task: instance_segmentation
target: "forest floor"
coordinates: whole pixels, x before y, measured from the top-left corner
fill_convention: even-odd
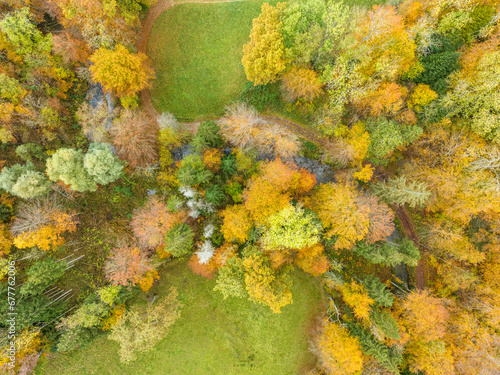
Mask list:
[[[309,351],[310,330],[315,317],[323,308],[322,291],[319,280],[300,271],[292,272],[293,304],[285,306],[280,314],[274,314],[269,308],[244,299],[229,298],[224,300],[221,293],[213,291],[215,280],[208,280],[192,273],[185,260],[176,260],[165,265],[161,270],[161,279],[150,291],[161,296],[167,295],[171,287],[177,287],[179,298],[184,305],[181,310],[181,316],[172,327],[171,332],[149,352],[139,355],[138,359],[126,365],[119,361],[118,344],[107,339],[106,335],[100,336],[95,342],[68,354],[61,353],[50,354],[37,369],[37,374],[44,375],[70,374],[75,375],[132,375],[142,374],[200,375],[223,374],[228,375],[297,374],[314,363],[314,357]]]

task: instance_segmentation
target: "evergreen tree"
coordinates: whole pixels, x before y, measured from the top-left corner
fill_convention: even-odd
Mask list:
[[[414,181],[407,181],[406,177],[404,175],[390,178],[387,182],[379,182],[373,185],[374,193],[389,203],[401,205],[407,204],[412,208],[425,205],[431,194],[431,193],[428,187],[424,182]]]

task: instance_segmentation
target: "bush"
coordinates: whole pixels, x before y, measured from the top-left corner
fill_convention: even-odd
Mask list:
[[[220,127],[213,121],[207,121],[200,123],[197,132],[191,143],[195,150],[200,153],[210,148],[220,148],[223,144],[223,140],[220,134]]]
[[[184,223],[180,223],[175,226],[169,231],[167,233],[165,237],[165,245],[164,250],[167,254],[171,254],[175,257],[179,257],[188,254],[192,252],[193,244],[194,233],[190,226]]]

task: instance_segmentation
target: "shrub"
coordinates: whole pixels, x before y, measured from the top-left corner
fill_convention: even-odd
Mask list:
[[[123,164],[112,152],[109,144],[105,143],[92,143],[87,153],[84,157],[84,167],[97,183],[103,185],[116,181],[123,173]]]

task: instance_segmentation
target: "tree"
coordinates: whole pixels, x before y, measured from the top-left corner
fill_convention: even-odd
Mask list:
[[[155,196],[150,196],[145,204],[145,205],[135,210],[132,215],[131,227],[141,246],[145,248],[154,248],[160,245],[164,244],[164,238],[169,230],[186,218],[186,214],[181,211],[174,213],[170,212],[165,203]]]
[[[221,231],[226,241],[231,242],[235,241],[243,244],[248,238],[248,233],[252,226],[252,224],[248,210],[242,205],[235,205],[231,206],[227,206],[224,210],[219,213],[223,220]]]
[[[373,189],[376,195],[390,203],[401,205],[408,204],[411,208],[424,205],[429,198],[431,194],[426,183],[417,181],[408,181],[404,175],[390,178],[387,182],[379,182],[373,185]]]
[[[293,67],[290,71],[284,74],[282,81],[282,89],[285,94],[285,100],[289,102],[293,102],[299,99],[306,101],[311,101],[323,93],[322,89],[323,85],[319,79],[318,75],[314,70],[307,68]]]
[[[283,194],[274,186],[269,182],[261,178],[256,178],[250,182],[249,186],[243,193],[244,204],[245,208],[249,213],[252,220],[259,224],[264,224],[267,218],[273,214],[275,214],[288,205],[291,197],[287,194]]]
[[[123,163],[112,152],[109,144],[105,143],[92,143],[84,157],[84,166],[90,176],[92,176],[96,183],[103,185],[107,185],[107,184],[115,181],[123,175]]]
[[[143,89],[151,87],[151,81],[154,76],[154,72],[149,64],[148,57],[142,53],[135,54],[130,52],[123,45],[119,44],[113,50],[102,48],[98,49],[89,59],[94,64],[89,67],[94,80],[100,83],[108,91],[112,92],[118,96],[132,96]]]
[[[7,167],[3,168],[0,177],[0,188],[1,188],[12,194],[25,199],[36,198],[46,194],[50,189],[51,184],[47,179],[44,174],[33,170],[33,166],[30,162],[25,165],[16,164],[11,167]]]
[[[290,290],[291,282],[289,275],[285,272],[279,272],[274,270],[270,267],[269,262],[266,258],[259,254],[253,254],[243,260],[243,266],[245,273],[245,281],[246,289],[249,295],[249,299],[270,307],[274,313],[280,313],[282,307],[292,302],[292,295]]]
[[[326,236],[336,238],[335,245],[336,249],[352,248],[356,241],[360,241],[368,234],[369,228],[369,209],[362,205],[358,205],[358,193],[353,187],[346,185],[328,183],[319,186],[306,201],[306,207],[314,211],[322,221]]]
[[[286,3],[278,3],[275,8],[264,2],[261,9],[261,13],[257,18],[253,20],[253,26],[250,35],[250,41],[242,47],[244,55],[242,61],[248,80],[254,82],[255,85],[264,84],[271,82],[275,82],[286,68],[285,51],[283,43],[282,30],[282,15],[286,7]]]
[[[316,339],[314,343],[315,351],[318,356],[321,368],[329,374],[336,375],[359,375],[363,369],[363,355],[357,338],[351,336],[347,330],[335,323],[327,322],[323,327],[321,334]]]
[[[83,40],[77,38],[68,31],[65,31],[53,36],[53,52],[62,56],[63,60],[66,64],[71,64],[77,62],[85,63],[88,59],[91,53],[90,50]]]
[[[36,246],[43,250],[55,249],[65,243],[62,233],[67,232],[75,232],[77,221],[75,212],[67,212],[52,198],[37,200],[19,205],[15,218],[11,226],[11,232],[14,238],[13,241],[18,248],[30,248]]]
[[[213,290],[221,292],[225,299],[230,296],[233,297],[242,298],[248,295],[245,288],[244,281],[245,273],[241,257],[235,256],[228,259],[224,266],[219,269],[216,284]]]
[[[366,238],[367,242],[373,243],[384,240],[393,233],[395,229],[394,220],[394,212],[385,204],[372,195],[364,195],[359,197],[358,201],[360,205],[366,205],[369,210],[369,223],[368,234]]]
[[[427,291],[412,291],[402,303],[403,315],[402,323],[406,326],[413,340],[418,341],[429,342],[443,338],[449,318],[449,314],[441,299],[433,296]]]
[[[66,262],[62,261],[58,262],[53,258],[50,257],[32,264],[27,273],[27,281],[22,286],[20,292],[21,296],[40,294],[48,287],[61,278],[64,274],[68,266]]]
[[[180,223],[175,225],[166,233],[164,243],[165,243],[164,247],[160,251],[160,256],[165,253],[166,254],[170,254],[175,257],[179,257],[191,253],[193,248],[193,241],[194,235],[193,231],[190,226],[184,223]]]
[[[385,307],[391,307],[394,301],[394,297],[392,293],[388,290],[386,285],[381,282],[379,278],[369,275],[364,281],[364,286],[365,286],[369,296],[374,300],[377,305]]]
[[[202,159],[199,155],[192,154],[185,157],[182,161],[177,172],[177,178],[180,184],[186,186],[196,186],[202,184],[207,184],[213,176],[212,172],[206,169]]]
[[[345,283],[340,289],[344,301],[349,307],[353,309],[355,317],[361,320],[368,321],[371,307],[375,302],[368,294],[364,286],[354,281],[350,283]]]
[[[146,253],[137,247],[131,246],[123,246],[112,250],[108,257],[105,267],[106,277],[113,285],[117,285],[128,286],[137,284],[149,272],[154,270],[154,268]]]
[[[141,111],[124,110],[120,116],[114,120],[110,132],[112,139],[112,143],[116,150],[116,154],[123,160],[127,161],[130,168],[144,167],[153,162],[158,158],[157,145],[157,136],[158,130],[153,120],[145,113]]]
[[[356,253],[360,255],[372,263],[377,264],[381,264],[385,266],[394,267],[402,262],[411,267],[415,267],[420,259],[420,254],[419,250],[412,241],[404,237],[402,240],[395,242],[383,242],[376,244],[372,244],[362,241],[357,243],[355,249]]]
[[[115,44],[119,43],[127,45],[133,45],[136,39],[136,32],[139,25],[139,18],[141,11],[141,7],[139,2],[135,0],[121,0],[110,2],[103,0],[54,0],[45,5],[51,6],[54,2],[56,6],[55,12],[61,24],[67,29],[76,28],[83,37],[86,42],[93,50],[104,46],[109,47]]]
[[[320,241],[319,235],[322,229],[321,224],[318,219],[313,216],[311,212],[306,212],[302,207],[290,205],[267,219],[264,231],[261,238],[262,247],[267,250],[278,251],[282,249],[299,249],[314,245]]]
[[[19,10],[6,15],[0,22],[0,29],[7,37],[10,43],[14,45],[17,53],[21,55],[36,54],[49,54],[52,47],[52,41],[51,34],[44,36],[29,19],[30,12],[28,6]]]
[[[390,155],[398,148],[410,144],[422,134],[423,130],[417,126],[398,125],[394,120],[389,120],[383,117],[382,118],[376,119],[371,118],[366,123],[366,128],[370,136],[370,145],[368,151],[368,156],[371,163],[384,165],[388,163]]]
[[[121,317],[113,328],[111,333],[108,338],[120,344],[120,357],[121,361],[127,363],[135,359],[138,352],[146,352],[167,335],[171,327],[180,316],[180,309],[182,305],[178,300],[178,294],[176,289],[173,287],[168,295],[153,303],[142,304],[135,304]]]
[[[82,192],[87,191],[97,191],[97,185],[93,177],[88,172],[84,165],[84,156],[82,151],[68,148],[59,148],[47,161],[47,174],[50,180],[56,182],[60,180],[71,187],[70,189]]]
[[[293,133],[279,124],[270,123],[259,116],[256,109],[241,102],[232,104],[226,108],[225,116],[220,121],[221,131],[225,138],[237,146],[244,148],[254,148],[262,153],[272,153],[276,156],[286,158],[295,156],[298,152],[300,147],[300,143],[298,137]]]
[[[303,248],[298,250],[294,261],[296,265],[300,267],[304,271],[314,276],[319,276],[329,270],[330,263],[327,256],[324,253],[324,246],[318,243],[311,246]]]
[[[213,121],[205,121],[200,123],[196,134],[193,139],[191,143],[194,147],[197,152],[202,152],[210,148],[217,148],[222,146],[223,142],[222,138],[220,134],[220,128],[218,124]]]

